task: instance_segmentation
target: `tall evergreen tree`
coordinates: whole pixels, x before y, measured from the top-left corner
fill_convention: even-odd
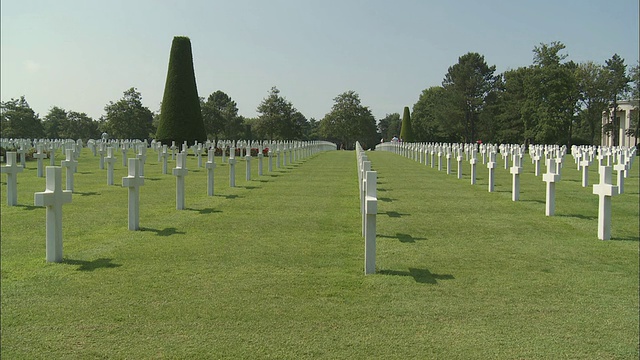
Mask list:
[[[617,116],[618,100],[628,91],[630,79],[626,73],[626,64],[624,64],[624,60],[618,54],[614,54],[611,59],[605,61],[605,67],[608,72],[608,91],[611,104],[610,124],[612,135],[612,145],[617,146],[619,145],[619,137],[620,121]]]
[[[290,101],[280,95],[280,91],[275,86],[271,88],[268,96],[259,104],[257,111],[260,115],[256,124],[260,133],[266,134],[268,140],[278,140],[297,139],[301,138],[301,131],[300,126],[302,122],[298,123],[300,116],[296,116],[297,111]],[[305,123],[307,119],[303,117]]]
[[[156,140],[166,143],[174,141],[178,144],[185,142],[192,143],[196,141],[205,142],[207,137],[200,106],[200,100],[198,96],[193,61],[191,44],[189,37],[174,37],[172,44],[160,118],[156,135]]]
[[[238,114],[238,110],[236,102],[231,99],[227,94],[220,90],[218,90],[208,96],[206,103],[203,98],[201,105],[202,115],[207,135],[212,136],[217,143],[219,135],[222,134],[228,139],[233,139],[238,132],[241,124],[237,124]]]
[[[409,107],[405,106],[404,108],[402,120],[402,124],[400,133],[400,137],[403,141],[408,142],[413,142],[415,141],[412,128]]]

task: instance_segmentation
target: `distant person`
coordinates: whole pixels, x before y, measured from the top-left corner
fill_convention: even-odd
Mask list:
[[[398,137],[394,135],[391,141],[392,142],[397,142],[399,141]]]

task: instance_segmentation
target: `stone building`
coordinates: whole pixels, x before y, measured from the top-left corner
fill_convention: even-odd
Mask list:
[[[619,146],[633,147],[637,145],[637,140],[636,136],[629,134],[627,130],[631,129],[635,124],[632,123],[632,118],[637,115],[639,108],[639,100],[634,100],[618,101],[618,109],[616,115],[620,121],[619,136]],[[607,125],[610,121],[609,112],[614,109],[610,109],[610,111],[604,111],[602,117],[602,136],[601,145],[606,146],[613,146],[613,136],[612,132],[607,132]]]

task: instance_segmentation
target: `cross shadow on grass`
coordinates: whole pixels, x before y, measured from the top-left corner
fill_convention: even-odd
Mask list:
[[[216,196],[223,197],[227,199],[235,199],[240,197],[240,196],[235,194],[231,194],[229,195],[214,195]]]
[[[446,274],[435,274],[431,273],[428,269],[409,268],[408,271],[388,270],[379,270],[378,273],[382,275],[401,276],[409,276],[413,277],[416,282],[420,283],[433,284],[437,284],[438,280],[448,280],[455,279],[454,275]]]
[[[610,241],[634,241],[638,242],[640,241],[640,237],[611,237]]]
[[[522,199],[518,201],[527,202],[533,202],[541,204],[546,204],[546,201],[534,199],[528,199],[522,200]]]
[[[24,210],[34,210],[39,208],[43,208],[45,207],[37,206],[27,205],[23,205],[17,204],[19,205],[15,205],[15,206],[24,208]]]
[[[108,258],[100,258],[92,261],[80,260],[67,259],[63,259],[62,263],[72,265],[79,265],[77,271],[91,271],[102,268],[114,268],[122,266],[121,264],[116,264],[112,263],[112,259]]]
[[[385,212],[380,212],[377,214],[384,214],[392,218],[400,218],[403,216],[410,216],[411,214],[404,213],[400,213],[395,211],[389,211]]]
[[[76,194],[82,196],[89,196],[100,195],[100,193],[96,192],[80,192],[74,191],[73,194]]]
[[[585,220],[592,220],[597,219],[597,216],[588,216],[580,214],[555,214],[555,216],[562,217],[570,217]]]
[[[178,231],[177,228],[173,227],[166,228],[161,230],[157,229],[141,227],[139,231],[146,231],[155,232],[157,236],[170,236],[176,234],[186,234],[186,233],[182,231]]]
[[[223,211],[213,209],[213,208],[196,209],[194,208],[186,208],[186,210],[191,211],[198,212],[201,214],[222,213],[221,212]]]
[[[412,236],[412,235],[400,233],[396,233],[394,236],[384,235],[377,235],[377,237],[384,238],[398,239],[400,242],[405,243],[415,243],[416,240],[427,240],[427,238],[419,237],[417,238]]]
[[[397,199],[395,199],[386,197],[378,197],[377,199],[383,202],[392,202]]]

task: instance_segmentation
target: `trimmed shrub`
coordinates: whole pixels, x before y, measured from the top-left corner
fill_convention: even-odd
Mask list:
[[[401,127],[400,138],[405,142],[414,142],[414,137],[411,125],[411,121],[410,116],[409,107],[404,107],[404,111],[402,119],[402,123]]]
[[[156,140],[168,145],[173,141],[181,145],[185,140],[190,145],[196,142],[206,142],[206,133],[201,112],[195,77],[190,39],[186,37],[174,37],[171,49],[167,75],[158,127],[156,133]]]

